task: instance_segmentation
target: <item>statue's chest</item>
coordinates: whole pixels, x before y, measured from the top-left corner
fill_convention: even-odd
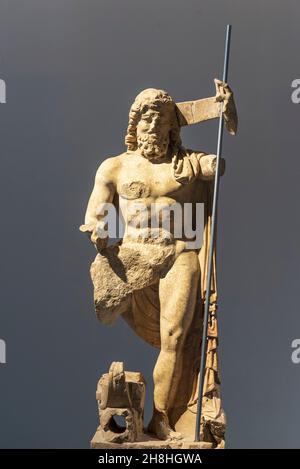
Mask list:
[[[130,200],[153,197],[155,198],[167,195],[179,189],[181,185],[173,178],[170,165],[162,167],[160,165],[156,165],[152,168],[127,168],[126,172],[120,175],[118,183],[118,193],[123,197]]]

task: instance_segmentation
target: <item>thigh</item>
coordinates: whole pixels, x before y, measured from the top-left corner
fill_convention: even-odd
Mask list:
[[[184,251],[178,257],[172,267],[164,278],[160,280],[159,289],[160,312],[161,334],[161,340],[167,339],[175,335],[175,339],[184,336],[192,320],[194,313],[200,278],[200,267],[198,258],[198,254],[194,251]]]

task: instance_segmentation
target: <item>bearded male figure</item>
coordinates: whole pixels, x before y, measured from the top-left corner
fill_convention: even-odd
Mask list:
[[[217,96],[196,101],[176,104],[166,91],[154,89],[146,89],[137,96],[131,108],[126,139],[127,151],[117,156],[106,159],[99,167],[81,231],[87,232],[98,253],[91,267],[96,314],[104,324],[113,323],[116,317],[121,315],[141,338],[161,350],[153,372],[154,388],[154,411],[148,430],[159,439],[189,438],[193,436],[197,398],[197,381],[199,364],[205,278],[210,220],[212,184],[215,175],[216,155],[185,149],[182,145],[180,137],[180,126],[219,117],[221,101],[227,128],[231,133],[235,133],[237,121],[232,93],[228,85],[216,80]],[[216,446],[222,444],[224,436],[225,418],[220,399],[217,357],[216,300],[215,269],[212,284],[207,363],[204,396],[204,421],[212,425],[207,426],[205,438]],[[143,222],[150,221],[156,206],[158,218],[162,210],[171,209],[177,204],[184,209],[186,202],[195,207],[197,203],[204,203],[204,233],[202,246],[190,249],[184,229],[179,238],[175,233],[175,225],[184,222],[174,218],[166,231],[165,224],[152,228]],[[121,242],[107,246],[108,237],[103,236],[105,225],[103,206],[113,202],[124,219],[125,231]],[[224,160],[221,160],[221,173],[224,174]],[[142,215],[136,207],[143,205]]]

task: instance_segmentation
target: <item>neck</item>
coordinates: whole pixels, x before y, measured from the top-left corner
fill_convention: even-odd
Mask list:
[[[146,155],[139,149],[135,150],[127,150],[128,155],[129,154],[133,154],[142,157],[147,160],[151,162],[156,164],[163,163],[171,162],[172,158],[172,156],[170,152],[169,151],[165,153],[160,156],[159,157],[155,156],[153,158]]]

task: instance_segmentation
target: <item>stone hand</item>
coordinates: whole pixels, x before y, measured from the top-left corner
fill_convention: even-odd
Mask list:
[[[99,253],[107,246],[108,238],[107,236],[99,236],[99,227],[91,224],[80,225],[80,231],[83,232],[87,233],[88,237],[89,237],[91,242],[92,242]]]
[[[233,100],[233,93],[231,89],[228,84],[218,79],[215,79],[216,93],[215,98],[216,102],[223,102],[223,113],[227,112],[228,108]]]
[[[225,120],[225,124],[227,129],[230,134],[235,135],[237,131],[238,123],[238,118],[233,93],[231,89],[228,84],[221,81],[215,78],[216,93],[215,98],[215,103],[223,103],[223,116]]]

